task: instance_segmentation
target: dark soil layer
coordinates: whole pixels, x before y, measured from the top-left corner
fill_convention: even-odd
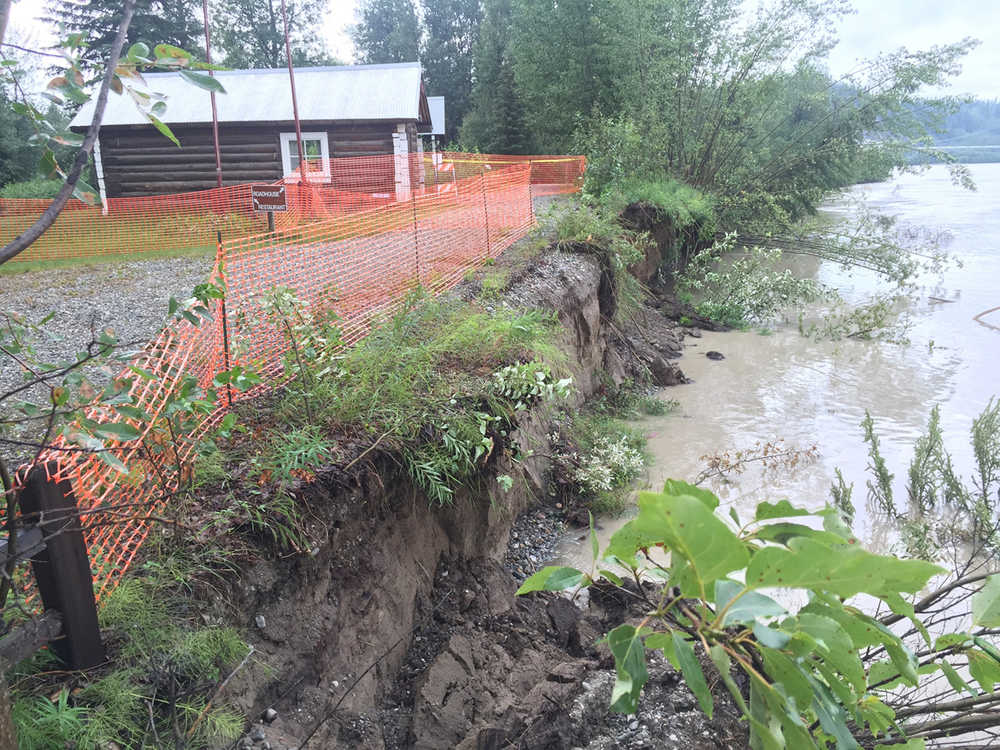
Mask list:
[[[679,676],[662,658],[650,659],[650,680],[637,715],[630,717],[608,711],[615,674],[611,653],[597,641],[611,628],[640,614],[641,606],[629,607],[613,596],[588,596],[582,608],[563,596],[548,594],[515,599],[515,585],[508,572],[491,560],[478,560],[464,564],[442,561],[430,599],[420,605],[420,625],[397,680],[380,710],[386,748],[393,750],[449,748],[476,750],[515,748],[526,750],[585,748],[593,750],[656,748],[739,748],[746,734],[734,705],[717,691],[716,719],[710,724]]]

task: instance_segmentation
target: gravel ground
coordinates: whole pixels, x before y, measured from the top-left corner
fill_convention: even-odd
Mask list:
[[[51,312],[55,315],[45,326],[46,338],[36,341],[36,352],[43,361],[56,362],[70,359],[91,340],[91,332],[110,327],[121,342],[145,341],[157,333],[164,325],[169,297],[187,297],[195,285],[205,281],[211,270],[213,258],[207,256],[114,263],[107,262],[0,276],[0,311],[17,313],[36,323]],[[19,365],[8,357],[0,356],[0,395],[24,381]],[[4,455],[23,460],[22,450],[13,452],[5,450]]]
[[[512,527],[507,550],[502,565],[514,575],[518,582],[522,582],[554,558],[557,546],[568,529],[561,509],[543,505],[526,511],[519,516]]]

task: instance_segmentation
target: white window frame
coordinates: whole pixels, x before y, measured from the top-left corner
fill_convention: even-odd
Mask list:
[[[301,135],[303,141],[312,140],[319,140],[321,149],[322,170],[318,172],[308,172],[309,179],[318,178],[328,183],[331,179],[330,170],[330,158],[328,136],[327,131],[303,131]],[[294,174],[291,165],[291,158],[290,143],[297,140],[296,132],[281,132],[280,139],[281,155],[284,179],[288,179]]]

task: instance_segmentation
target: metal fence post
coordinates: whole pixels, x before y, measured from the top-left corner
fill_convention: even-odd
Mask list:
[[[224,269],[221,231],[217,231],[217,266],[222,281],[223,295],[220,301],[220,313],[223,338],[223,354],[225,372],[231,371],[229,334],[228,329],[228,318],[226,304],[227,286],[224,275]],[[227,382],[226,387],[227,400],[229,408],[233,407],[232,388],[231,384]],[[273,213],[269,212],[268,216],[273,218]]]
[[[491,257],[490,239],[490,235],[488,213],[488,205],[486,189],[485,166],[481,168],[481,184],[484,214],[484,220],[486,243],[486,251],[487,257]]]
[[[63,637],[52,642],[51,648],[73,669],[86,669],[105,662],[105,653],[100,634],[90,563],[75,497],[69,480],[51,481],[45,466],[37,466],[31,470],[21,494],[20,503],[23,521],[40,526],[46,547],[31,557],[31,565],[44,608],[61,612]]]
[[[419,236],[417,215],[415,201],[415,194],[411,191],[410,195],[411,199],[411,204],[414,239],[414,247],[417,284],[422,284],[420,268],[419,245]]]

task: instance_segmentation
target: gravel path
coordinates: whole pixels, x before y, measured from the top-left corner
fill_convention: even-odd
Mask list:
[[[91,338],[91,331],[110,327],[121,342],[145,341],[157,333],[165,323],[169,297],[188,297],[194,286],[206,280],[211,269],[214,258],[206,256],[113,263],[107,262],[0,276],[0,311],[17,313],[36,323],[52,311],[56,314],[45,326],[46,337],[36,342],[36,353],[46,362],[57,362],[72,358]],[[24,381],[18,365],[8,357],[0,355],[0,395]],[[24,458],[23,451],[2,451],[8,457]]]

